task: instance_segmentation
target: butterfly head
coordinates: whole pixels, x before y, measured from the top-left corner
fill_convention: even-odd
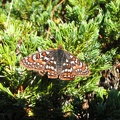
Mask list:
[[[61,45],[59,45],[58,48],[58,50],[63,50],[63,46]]]

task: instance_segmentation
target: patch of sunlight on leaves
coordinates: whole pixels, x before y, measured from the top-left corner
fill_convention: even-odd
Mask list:
[[[0,89],[5,92],[9,94],[8,95],[12,96],[13,98],[14,96],[10,90],[8,89],[10,88],[5,88],[0,82]]]

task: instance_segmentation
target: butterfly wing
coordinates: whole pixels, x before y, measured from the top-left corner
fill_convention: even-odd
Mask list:
[[[64,62],[66,63],[63,63],[62,71],[60,75],[59,74],[59,79],[64,80],[74,80],[75,79],[75,75],[71,67],[71,64],[69,62]],[[67,59],[65,60],[67,61]]]
[[[52,57],[49,62],[48,60],[45,66],[45,71],[47,72],[48,78],[52,78],[53,79],[58,78],[57,68],[56,65],[56,61],[54,61],[54,57]]]
[[[65,53],[71,64],[73,70],[76,76],[88,76],[90,73],[90,71],[87,65],[80,60],[75,57],[75,56],[70,53],[66,51],[65,52]]]
[[[70,53],[66,51],[63,51],[60,47],[59,51],[58,49],[53,49],[44,51],[34,54],[31,55],[23,58],[20,62],[21,65],[27,69],[32,70],[38,71],[40,75],[44,76],[47,71],[48,75],[48,78],[54,78],[54,79],[59,77],[59,79],[64,80],[74,80],[75,78],[75,76],[87,76],[91,73],[90,72],[86,64],[85,64],[79,60],[74,56]],[[61,59],[62,58],[64,59]]]
[[[70,53],[66,51],[64,51],[64,53],[66,57],[66,61],[64,61],[63,66],[62,72],[60,76],[59,77],[60,79],[65,80],[74,80],[75,78],[75,76],[87,76],[91,73],[90,72],[86,64],[81,61],[74,56]]]
[[[20,62],[20,64],[24,67],[29,70],[34,70],[39,72],[39,74],[43,76],[47,71],[45,68],[46,68],[46,65],[49,60],[50,62],[50,59],[53,53],[54,53],[53,50],[47,50],[45,51],[44,51],[34,54],[31,55],[23,58]]]

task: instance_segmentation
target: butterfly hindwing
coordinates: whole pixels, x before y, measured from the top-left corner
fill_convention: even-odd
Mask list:
[[[53,79],[58,78],[57,68],[56,63],[54,60],[53,56],[52,59],[53,60],[51,60],[46,63],[45,70],[47,72],[48,76],[48,78],[55,78]]]

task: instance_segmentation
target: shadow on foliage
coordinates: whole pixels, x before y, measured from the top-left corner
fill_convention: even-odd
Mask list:
[[[65,119],[64,114],[62,108],[62,104],[64,103],[65,99],[69,98],[68,97],[64,95],[62,90],[68,83],[68,81],[64,81],[53,79],[48,79],[47,76],[48,75],[43,76],[41,80],[40,81],[39,76],[37,77],[32,85],[33,90],[36,86],[35,92],[36,94],[40,94],[39,95],[38,99],[35,99],[34,104],[35,102],[35,106],[32,108],[31,108],[34,115],[33,117],[29,117],[29,119],[35,118],[37,120],[57,120],[59,117],[59,120],[61,120]]]
[[[119,120],[120,118],[120,95],[119,91],[112,89],[112,91],[111,89],[109,93],[107,98],[107,96],[103,96],[105,97],[102,99],[96,96],[95,95],[94,99],[89,102],[89,107],[88,111],[89,115],[89,120],[94,120],[92,119],[97,120]]]
[[[24,120],[24,118],[26,114],[26,113],[23,107],[26,102],[26,100],[24,99],[15,100],[15,99],[9,96],[7,96],[9,95],[3,92],[0,92],[0,99],[1,97],[0,102],[0,120]],[[19,104],[20,103],[22,104]]]

